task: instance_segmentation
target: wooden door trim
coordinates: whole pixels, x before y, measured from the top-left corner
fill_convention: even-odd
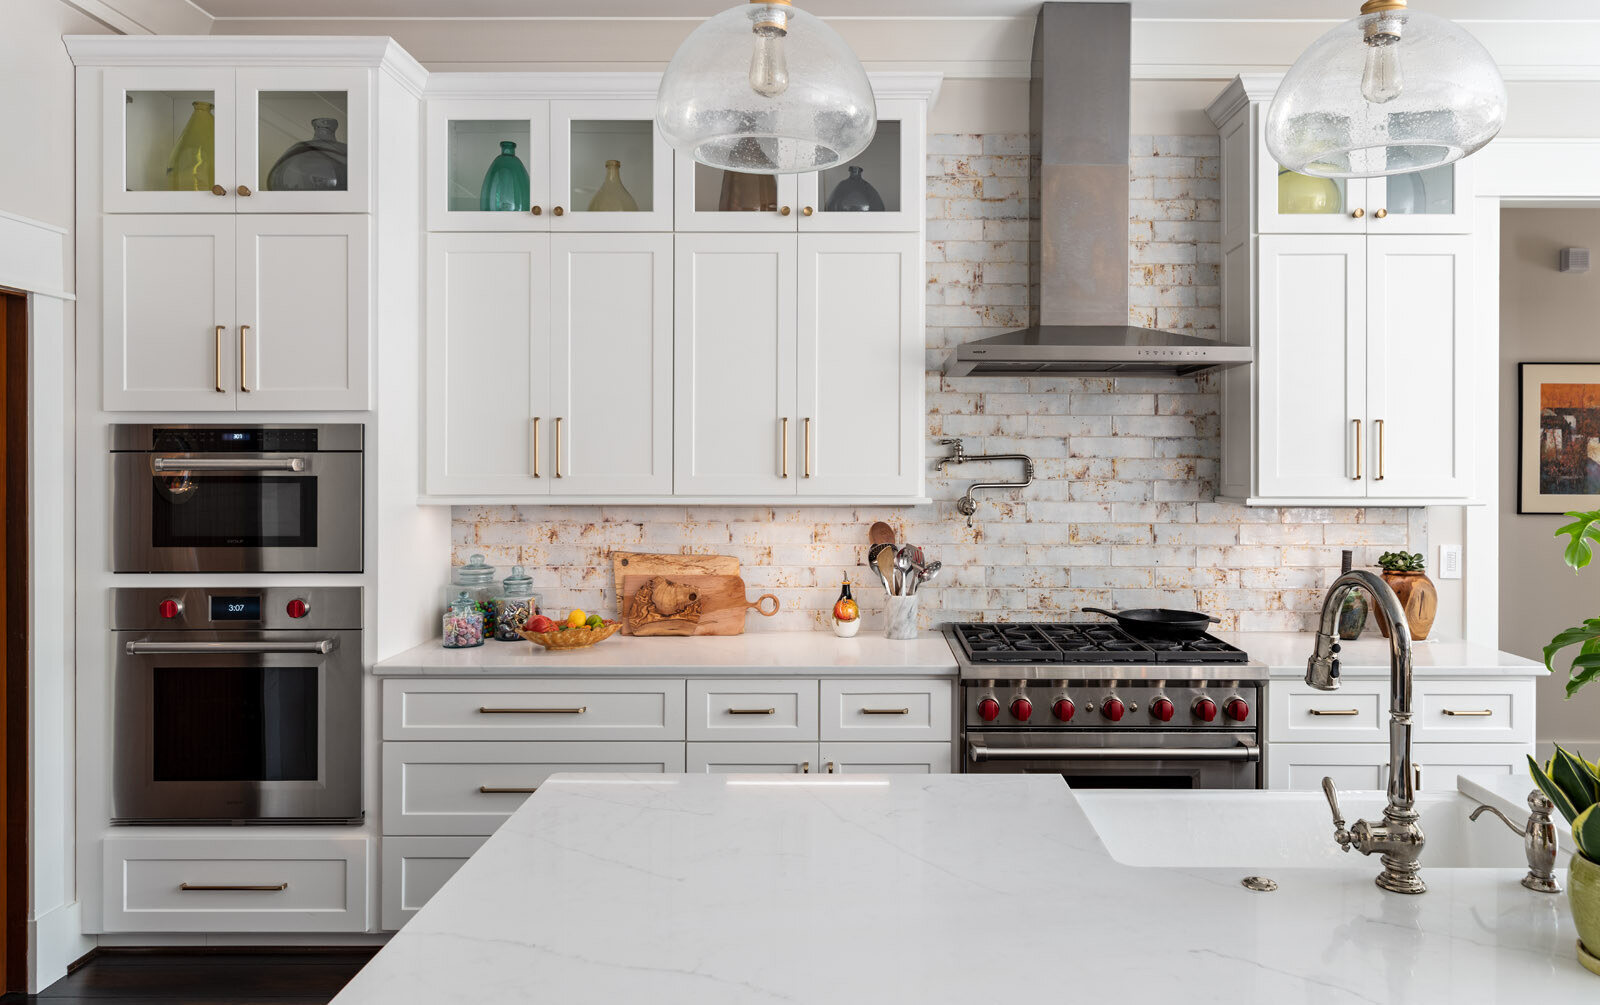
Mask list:
[[[4,671],[4,822],[4,991],[26,991],[29,866],[28,827],[30,744],[28,716],[29,658],[29,575],[30,571],[28,489],[28,313],[26,296],[0,290],[0,306],[4,311],[3,333],[4,371],[4,492],[5,496]]]

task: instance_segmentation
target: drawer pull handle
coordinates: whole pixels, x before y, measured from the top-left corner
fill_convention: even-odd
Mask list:
[[[881,709],[865,707],[861,709],[861,714],[868,715],[908,715],[910,711],[909,707]]]
[[[481,706],[478,711],[482,714],[583,714],[587,711],[587,706],[571,707],[518,707],[502,708]]]
[[[1493,716],[1493,711],[1489,709],[1475,710],[1465,710],[1443,709],[1443,714],[1449,716],[1463,716],[1482,717]]]
[[[536,791],[536,787],[500,787],[480,785],[478,791],[484,794],[531,794]]]
[[[731,715],[772,715],[776,713],[776,709],[772,707],[766,708],[735,708],[729,707],[726,712]]]
[[[1315,716],[1354,716],[1359,715],[1359,709],[1321,709],[1313,708],[1308,710],[1309,714]]]
[[[180,883],[179,887],[180,891],[189,892],[280,892],[287,889],[288,883],[265,885],[228,884],[224,885],[194,885],[187,883]]]

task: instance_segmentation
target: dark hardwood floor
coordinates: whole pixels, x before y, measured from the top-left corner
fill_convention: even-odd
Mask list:
[[[325,1005],[377,951],[375,947],[294,952],[104,950],[36,996],[5,996],[4,1003],[38,1002],[42,1005]]]

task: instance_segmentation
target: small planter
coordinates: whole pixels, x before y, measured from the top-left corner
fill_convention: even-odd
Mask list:
[[[1425,573],[1419,571],[1409,572],[1385,571],[1381,576],[1394,592],[1406,616],[1413,640],[1421,641],[1427,638],[1437,616],[1438,594],[1435,586]],[[1383,636],[1389,638],[1390,628],[1379,605],[1372,605],[1372,613]]]
[[[1574,851],[1571,859],[1568,886],[1569,903],[1580,940],[1577,949],[1578,960],[1589,970],[1600,976],[1600,865]]]

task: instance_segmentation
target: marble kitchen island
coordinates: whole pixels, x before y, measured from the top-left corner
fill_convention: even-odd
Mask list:
[[[1427,894],[1410,898],[1377,890],[1370,869],[1272,869],[1279,891],[1257,894],[1239,885],[1244,869],[1178,869],[1125,866],[1111,856],[1073,792],[1054,775],[826,776],[566,775],[547,780],[335,1000],[336,1005],[436,1005],[497,1003],[965,1003],[1027,1000],[1170,1002],[1593,1002],[1600,986],[1574,959],[1575,934],[1565,898],[1533,893],[1518,885],[1521,869],[1430,869],[1423,852]]]

